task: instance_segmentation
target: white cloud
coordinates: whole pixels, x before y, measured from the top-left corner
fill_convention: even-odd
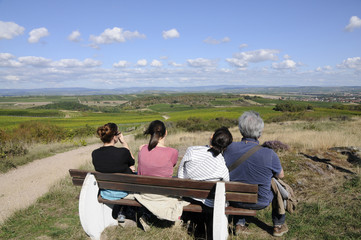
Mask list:
[[[282,57],[285,59],[291,59],[291,57],[287,54],[286,54]]]
[[[235,58],[246,61],[247,62],[258,62],[267,61],[269,60],[274,61],[278,60],[278,56],[276,54],[280,53],[279,52],[279,50],[269,49],[259,49],[259,50],[244,52],[242,52],[234,54],[234,58]]]
[[[354,69],[360,71],[361,71],[361,57],[355,57],[351,58],[348,58],[341,63],[342,64],[337,65],[337,67],[341,68],[345,68]]]
[[[25,28],[13,22],[6,22],[0,21],[0,39],[11,39],[24,33]]]
[[[0,61],[3,61],[13,59],[15,58],[15,56],[9,53],[0,53]]]
[[[223,43],[230,42],[230,38],[228,37],[224,37],[223,39],[219,40],[215,39],[211,37],[209,37],[202,42],[204,42],[208,44],[212,44],[215,45]]]
[[[272,66],[274,69],[295,69],[297,65],[297,63],[292,60],[288,59],[286,60],[285,60],[279,63],[273,63]]]
[[[6,79],[4,80],[13,81],[18,81],[21,79],[17,76],[13,75],[8,75],[4,77]]]
[[[68,40],[74,42],[80,42],[81,40],[80,36],[81,36],[80,32],[77,30],[73,31],[68,37]]]
[[[170,60],[169,65],[175,67],[179,67],[183,66],[183,64],[179,64],[173,61],[171,61]]]
[[[221,42],[226,43],[226,42],[230,42],[232,40],[228,37],[224,37],[221,41]]]
[[[174,28],[172,29],[171,29],[167,31],[163,31],[162,33],[162,37],[165,39],[175,38],[179,38],[180,36],[179,32]]]
[[[150,65],[153,67],[161,67],[162,66],[162,62],[158,60],[153,60]]]
[[[39,42],[40,39],[49,35],[49,33],[47,29],[43,27],[41,28],[33,29],[29,34],[28,42],[31,43],[35,43]]]
[[[119,67],[123,68],[129,65],[129,63],[128,62],[124,60],[120,60],[119,62],[113,64],[113,67]]]
[[[328,65],[327,66],[321,67],[317,67],[315,71],[317,72],[321,72],[330,71],[332,70],[332,67]]]
[[[40,66],[47,66],[52,62],[50,61],[52,60],[41,57],[30,56],[26,56],[24,57],[20,57],[18,58],[19,62],[25,65]]]
[[[235,67],[243,69],[247,68],[248,64],[245,60],[241,59],[233,58],[227,58],[226,61],[231,65]]]
[[[137,66],[139,66],[143,67],[147,65],[147,60],[145,59],[141,59],[137,61]]]
[[[5,67],[20,67],[22,64],[19,62],[15,60],[15,56],[9,53],[0,53],[0,66]]]
[[[235,53],[232,58],[227,58],[226,61],[227,62],[231,65],[235,67],[240,68],[240,70],[245,70],[248,66],[250,62],[255,63],[266,61],[274,61],[278,60],[278,56],[277,55],[279,52],[279,50],[269,49],[260,49],[258,50]],[[247,46],[245,43],[244,47]]]
[[[142,34],[137,31],[132,32],[130,31],[123,31],[123,29],[121,28],[115,27],[112,29],[108,28],[102,33],[98,36],[91,35],[90,37],[90,41],[94,44],[96,45],[101,44],[108,44],[120,42],[125,42],[132,39],[139,38],[146,38],[146,34]]]
[[[244,44],[240,44],[239,48],[242,49],[248,47],[248,44],[242,43]]]
[[[345,28],[346,31],[351,32],[355,29],[357,28],[361,28],[361,19],[356,16],[352,16],[349,21],[349,23]]]
[[[59,61],[54,62],[53,61],[52,66],[57,67],[68,68],[83,67],[87,68],[88,67],[93,67],[100,66],[102,63],[99,61],[92,59],[91,59],[88,58],[83,61],[81,61],[77,59],[62,59]]]
[[[208,59],[200,58],[196,58],[198,59],[188,59],[187,62],[189,66],[194,67],[215,67],[216,65],[215,61]]]

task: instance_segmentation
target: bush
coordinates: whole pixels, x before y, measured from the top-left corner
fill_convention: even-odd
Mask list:
[[[28,153],[28,149],[23,146],[23,144],[19,143],[15,144],[11,144],[1,145],[0,148],[0,159],[5,159],[9,157],[11,157],[25,155]]]
[[[296,105],[291,102],[287,102],[283,103],[280,103],[276,104],[276,106],[272,109],[276,111],[287,112],[299,112],[307,110],[311,110],[313,109],[312,105],[302,106],[304,105]]]
[[[223,126],[229,128],[237,125],[237,120],[235,119],[230,119],[224,118],[222,117],[209,120],[204,120],[200,118],[195,117],[191,117],[186,120],[182,120],[175,123],[177,128],[182,128],[189,132],[204,131],[213,131]]]

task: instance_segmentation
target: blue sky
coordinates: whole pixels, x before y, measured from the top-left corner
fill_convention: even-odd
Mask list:
[[[299,86],[361,86],[361,0],[319,0],[281,0],[277,1],[267,0],[197,0],[168,1],[129,0],[0,0],[0,89],[27,88],[39,88],[82,87],[104,89],[144,86],[154,87],[226,85]]]

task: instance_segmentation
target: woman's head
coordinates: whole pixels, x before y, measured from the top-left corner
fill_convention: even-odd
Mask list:
[[[101,126],[97,129],[97,133],[103,143],[110,143],[114,137],[115,135],[116,137],[119,133],[118,130],[118,126],[114,123],[108,123],[103,126]]]
[[[238,125],[240,132],[244,138],[249,138],[258,139],[261,135],[264,127],[264,123],[262,119],[259,114],[259,113],[252,111],[248,111],[243,113],[240,117],[238,121]]]
[[[166,129],[165,125],[162,121],[158,120],[154,120],[156,121],[151,122],[144,134],[147,135],[149,134],[151,136],[150,139],[148,146],[148,149],[149,151],[156,147],[159,141],[160,140],[165,137],[166,133]]]
[[[226,148],[232,143],[233,139],[232,135],[228,129],[229,128],[223,127],[221,127],[215,131],[210,141],[211,147],[208,151],[212,152],[213,156],[217,156],[221,153],[223,153]]]

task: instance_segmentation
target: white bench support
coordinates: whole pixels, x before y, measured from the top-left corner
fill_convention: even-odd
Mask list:
[[[117,220],[113,219],[112,215],[112,211],[113,205],[109,205],[98,202],[98,194],[99,188],[97,182],[93,174],[88,173],[84,180],[80,194],[79,203],[79,215],[81,224],[84,230],[89,237],[94,240],[100,240],[100,237],[103,230],[109,226],[113,226],[118,225]]]
[[[225,183],[223,182],[217,182],[216,187],[214,203],[213,222],[213,239],[218,240],[226,240],[228,237],[228,220],[226,215],[225,214],[225,206],[226,200],[225,195],[226,197],[225,188]]]

